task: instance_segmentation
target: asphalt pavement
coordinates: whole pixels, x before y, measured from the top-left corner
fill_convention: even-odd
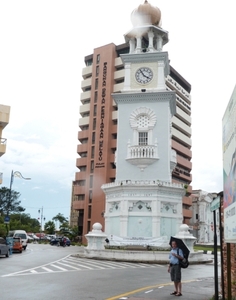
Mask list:
[[[214,278],[206,278],[202,280],[201,279],[195,280],[183,281],[182,288],[182,296],[178,297],[174,296],[175,295],[170,295],[174,290],[173,284],[166,284],[158,286],[149,290],[142,291],[138,292],[135,295],[122,297],[115,298],[117,299],[140,300],[148,300],[146,299],[154,300],[152,299],[159,300],[167,300],[176,299],[181,298],[179,299],[194,300],[210,300],[214,294]]]

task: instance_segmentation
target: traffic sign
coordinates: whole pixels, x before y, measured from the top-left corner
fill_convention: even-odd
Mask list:
[[[10,221],[10,217],[9,216],[5,216],[4,218],[4,222],[5,224],[9,224]]]
[[[210,209],[212,212],[220,208],[220,196],[219,196],[213,200],[210,205]]]

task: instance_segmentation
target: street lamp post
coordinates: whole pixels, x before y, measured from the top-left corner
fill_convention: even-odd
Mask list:
[[[31,178],[25,178],[19,171],[15,171],[15,173],[12,169],[10,182],[9,197],[7,207],[7,216],[9,220],[9,213],[11,201],[12,187],[14,177],[16,177],[26,180],[31,180]],[[7,231],[7,235],[9,231],[8,224],[8,223],[6,223]]]
[[[43,216],[43,207],[42,207],[40,212],[40,208],[38,211],[39,215],[41,211],[41,228],[40,239],[41,241],[43,229],[43,219],[45,221],[46,218]]]

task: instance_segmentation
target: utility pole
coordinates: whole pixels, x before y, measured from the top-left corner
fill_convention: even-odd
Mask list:
[[[17,177],[21,179],[27,180],[31,180],[31,178],[25,178],[19,171],[15,171],[15,173],[12,169],[10,181],[9,196],[7,206],[7,216],[4,218],[6,218],[6,222],[4,223],[6,223],[7,235],[9,231],[9,227],[8,225],[10,221],[10,217],[9,217],[11,201],[12,190],[12,186],[14,177]]]
[[[43,206],[42,208],[38,210],[39,215],[41,213],[40,219],[41,221],[41,225],[40,236],[40,240],[41,240],[43,229],[43,219],[45,221],[46,218],[43,216]]]

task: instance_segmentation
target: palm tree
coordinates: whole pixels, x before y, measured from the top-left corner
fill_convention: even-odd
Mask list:
[[[45,231],[49,234],[54,234],[55,232],[55,225],[53,221],[49,221],[45,223],[44,227]]]
[[[64,217],[63,214],[59,213],[51,219],[54,221],[59,221],[60,224],[67,222],[67,218]]]

